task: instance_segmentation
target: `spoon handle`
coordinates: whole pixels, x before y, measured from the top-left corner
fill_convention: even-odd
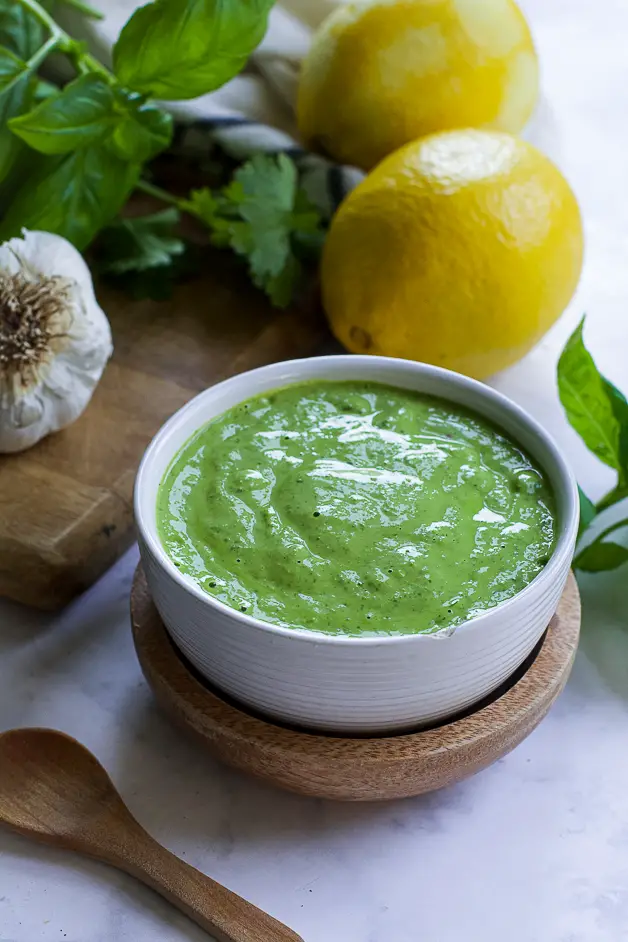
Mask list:
[[[123,855],[116,855],[115,865],[154,890],[214,937],[219,942],[304,942],[301,938],[283,924],[186,863],[168,851],[140,828],[133,836],[132,848],[128,844]]]

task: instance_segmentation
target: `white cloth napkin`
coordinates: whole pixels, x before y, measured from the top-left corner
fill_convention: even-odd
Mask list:
[[[312,33],[329,13],[344,0],[279,0],[271,11],[268,31],[244,72],[215,92],[190,101],[165,103],[179,122],[176,140],[177,149],[190,153],[208,152],[216,142],[232,157],[243,159],[260,152],[272,153],[282,151],[289,153],[299,167],[302,183],[311,198],[325,215],[331,215],[342,198],[364,175],[355,168],[337,166],[322,158],[304,151],[298,140],[295,119],[295,103],[300,64],[310,45]],[[135,0],[101,0],[95,4],[106,16],[101,21],[85,18],[69,7],[59,7],[59,17],[63,25],[72,35],[86,40],[92,52],[104,62],[110,64],[112,46],[129,16],[141,4]]]

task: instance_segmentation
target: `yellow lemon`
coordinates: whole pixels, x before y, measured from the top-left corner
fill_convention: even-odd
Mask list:
[[[583,233],[577,200],[564,177],[550,160],[531,145],[506,133],[466,129],[431,135],[402,148],[383,161],[343,202],[332,222],[323,253],[321,277],[324,308],[335,335],[350,351],[416,359],[483,378],[516,362],[539,340],[566,307],[577,285],[582,265]]]
[[[533,111],[538,93],[538,63],[527,21],[513,0],[361,0],[338,7],[322,24],[303,65],[298,94],[298,117],[300,132],[308,146],[341,161],[367,170],[402,145],[432,132],[467,127],[491,128],[515,133],[521,130]]]

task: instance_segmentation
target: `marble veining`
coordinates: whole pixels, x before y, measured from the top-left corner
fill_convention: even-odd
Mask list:
[[[511,755],[470,781],[431,796],[384,805],[351,806],[307,800],[277,792],[219,766],[171,727],[154,706],[135,659],[129,631],[128,592],[137,555],[134,549],[94,588],[64,612],[52,617],[0,603],[0,729],[23,725],[57,726],[80,739],[100,757],[138,819],[169,848],[292,926],[308,942],[594,942],[620,942],[628,938],[628,599],[625,571],[581,580],[584,605],[583,642],[568,688],[542,726]],[[628,133],[626,110],[628,8],[619,0],[528,0],[524,3],[540,52],[544,100],[529,133],[563,167],[581,199],[587,232],[587,256],[582,283],[566,317],[525,361],[495,380],[495,385],[518,400],[551,429],[573,461],[582,484],[596,497],[610,484],[610,473],[587,454],[561,417],[552,374],[559,349],[583,310],[589,311],[586,339],[605,373],[628,392],[625,351],[628,347],[628,201],[624,198]],[[201,942],[208,937],[147,890],[99,864],[62,854],[0,831],[0,941],[11,942]]]

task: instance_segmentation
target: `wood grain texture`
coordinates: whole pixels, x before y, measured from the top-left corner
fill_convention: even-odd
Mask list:
[[[313,298],[285,313],[272,309],[263,296],[247,284],[241,270],[228,257],[208,252],[207,270],[200,279],[178,287],[169,302],[133,301],[105,286],[98,287],[98,299],[111,320],[116,351],[86,411],[76,423],[20,455],[0,456],[0,594],[47,610],[65,604],[99,577],[133,540],[132,491],[135,472],[144,449],[165,419],[197,392],[240,371],[278,360],[311,354],[326,332]]]
[[[92,856],[132,875],[163,896],[220,942],[304,942],[292,930],[173,855],[151,838],[130,814],[106,772],[92,754],[74,739],[57,731],[45,729],[17,729],[0,735],[0,822],[21,834],[54,846]]]
[[[255,716],[211,690],[189,667],[172,643],[153,603],[140,565],[133,584],[131,607],[134,641],[140,665],[160,705],[174,721],[194,735],[201,744],[224,762],[281,788],[313,797],[354,801],[397,799],[429,792],[461,780],[487,767],[517,746],[542,720],[563,688],[571,670],[578,643],[580,627],[580,601],[575,577],[571,573],[556,613],[537,649],[513,679],[468,713],[444,725],[416,733],[374,738],[345,738],[293,730]]]

